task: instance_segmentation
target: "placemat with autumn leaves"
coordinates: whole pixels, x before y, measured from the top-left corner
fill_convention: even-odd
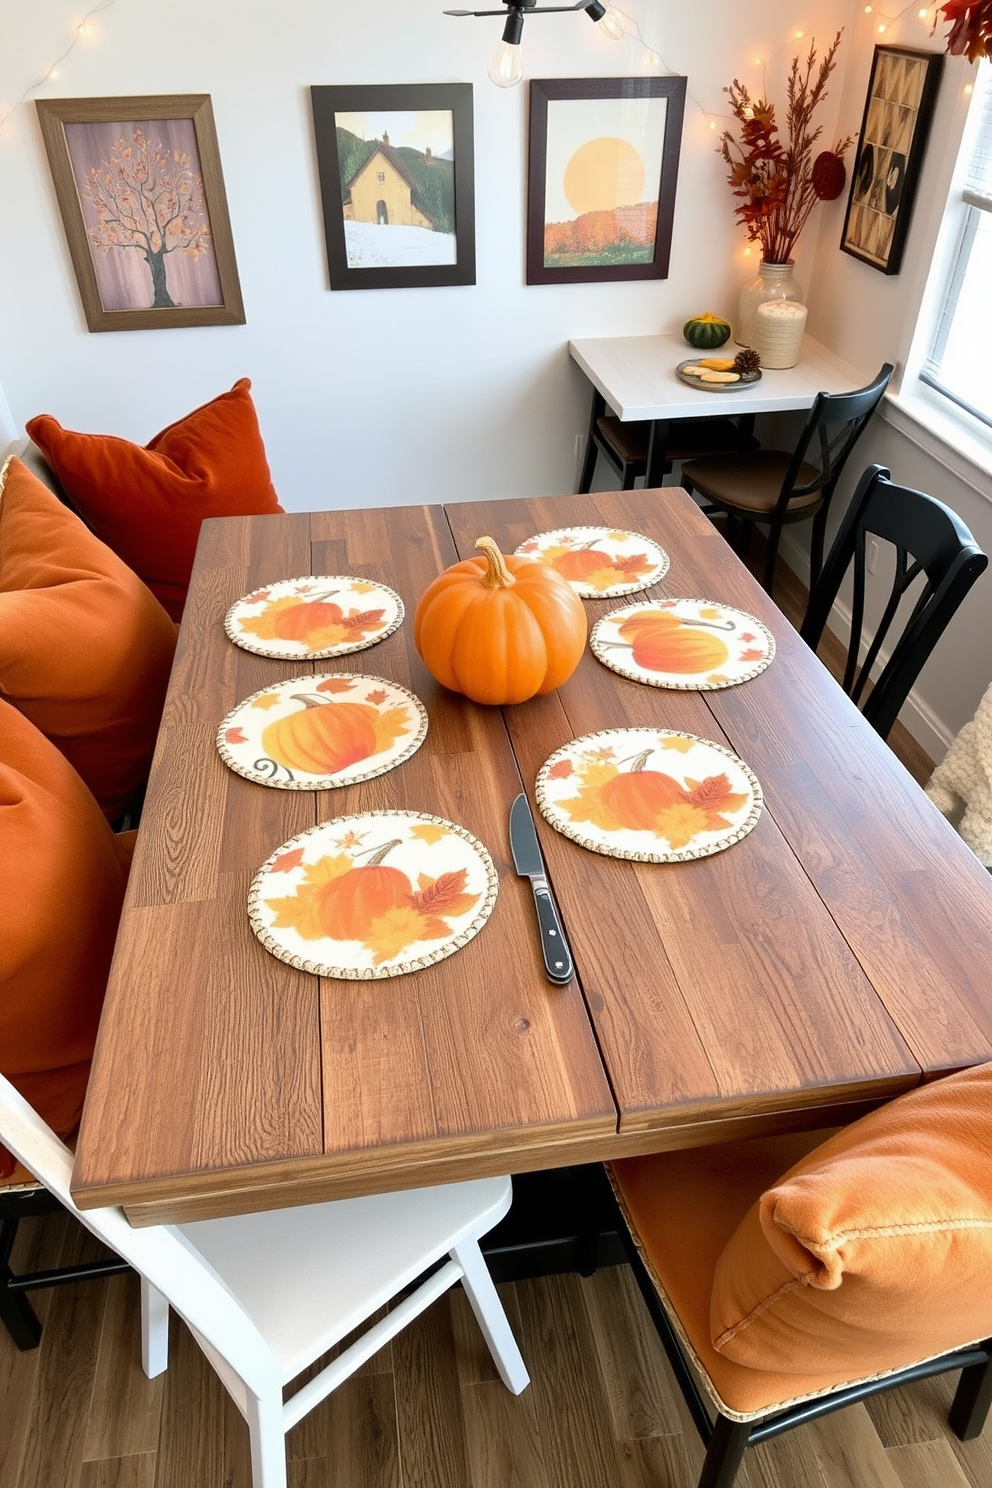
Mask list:
[[[404,605],[399,595],[382,584],[354,576],[310,576],[276,582],[240,598],[228,611],[224,622],[226,633],[235,644],[255,654],[286,660],[308,660],[348,654],[373,646],[394,632],[404,620]]]
[[[776,651],[773,635],[756,617],[740,610],[703,599],[666,599],[632,604],[602,617],[594,626],[589,643],[595,657],[611,670],[639,682],[668,689],[713,690],[735,685],[755,677],[769,665]]]
[[[386,773],[410,757],[422,744],[428,729],[427,709],[411,691],[389,680],[369,675],[334,673],[299,676],[265,688],[242,701],[222,722],[217,732],[217,746],[223,760],[233,771],[257,783],[288,790],[328,789],[355,783]]]
[[[349,980],[386,978],[422,969],[456,952],[477,934],[492,911],[498,891],[497,871],[484,845],[462,827],[439,817],[408,811],[374,811],[335,818],[289,840],[267,859],[252,882],[247,909],[253,930],[269,953],[305,972]]]
[[[573,740],[547,759],[536,780],[537,803],[544,816],[557,831],[588,849],[605,855],[645,862],[687,861],[717,853],[743,838],[756,825],[763,805],[760,784],[746,764],[726,748],[690,734],[647,728],[606,729]]]
[[[554,569],[568,581],[577,594],[585,598],[610,598],[646,589],[664,577],[669,568],[670,558],[658,545],[644,535],[607,527],[577,526],[540,533],[528,539],[516,548],[515,555],[532,557]]]

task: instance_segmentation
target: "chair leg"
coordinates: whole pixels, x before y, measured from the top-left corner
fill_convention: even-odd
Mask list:
[[[591,491],[598,455],[598,450],[594,435],[597,418],[605,414],[605,402],[600,394],[594,389],[592,398],[591,413],[583,464],[578,487],[578,494],[584,494]]]
[[[983,1429],[992,1400],[992,1361],[985,1364],[977,1364],[962,1371],[949,1414],[949,1423],[960,1440],[971,1440],[979,1436]]]
[[[142,1276],[140,1281],[141,1297],[141,1338],[143,1371],[149,1379],[155,1378],[168,1368],[168,1347],[169,1307],[167,1299]]]
[[[476,1239],[468,1239],[453,1248],[451,1254],[463,1270],[462,1285],[505,1385],[513,1394],[519,1394],[529,1383],[529,1375]]]
[[[250,1439],[252,1488],[287,1488],[286,1450],[282,1400],[276,1395],[262,1400],[247,1391],[247,1417]]]
[[[769,530],[765,564],[762,582],[763,587],[770,596],[772,593],[779,543],[781,535],[781,525],[772,524]]]
[[[746,1423],[735,1423],[719,1414],[716,1419],[697,1488],[732,1488],[749,1440],[750,1425]]]

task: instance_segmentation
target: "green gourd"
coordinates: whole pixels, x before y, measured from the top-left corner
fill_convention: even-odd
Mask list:
[[[697,349],[710,350],[721,347],[731,336],[731,327],[729,323],[709,311],[687,321],[683,328],[683,336],[687,343]]]

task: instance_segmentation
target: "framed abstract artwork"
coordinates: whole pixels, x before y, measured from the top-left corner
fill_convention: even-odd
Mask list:
[[[311,94],[330,284],[331,290],[466,285],[475,284],[473,101],[471,84],[313,86]]]
[[[211,105],[208,95],[36,100],[36,105],[62,220],[88,326],[93,331],[243,324],[245,319]]]
[[[889,46],[876,46],[872,66],[841,242],[842,250],[890,276],[899,272],[943,66],[943,54]]]
[[[595,282],[668,277],[686,85],[685,77],[532,80],[530,87],[529,178],[527,230],[527,283],[532,284]]]

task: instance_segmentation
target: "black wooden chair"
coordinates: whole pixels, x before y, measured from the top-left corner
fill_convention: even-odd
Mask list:
[[[801,630],[802,637],[815,651],[843,580],[852,570],[851,633],[843,687],[881,737],[886,737],[922,667],[969,589],[989,564],[960,517],[926,493],[892,483],[888,470],[878,464],[870,466],[862,476],[818,581],[813,588]],[[878,538],[895,548],[894,574],[884,609],[862,659],[866,590],[868,586],[868,543]],[[875,683],[868,690],[871,673],[881,655],[901,607],[904,618],[899,638],[894,640]]]
[[[647,476],[652,420],[622,421],[607,411],[602,394],[594,392],[583,467],[579,483],[579,494],[591,492],[599,455],[603,456],[620,479],[622,490],[633,489],[636,480]],[[670,473],[676,463],[706,455],[745,454],[758,448],[758,442],[753,433],[754,415],[731,417],[711,417],[677,420],[669,423],[665,443],[664,474]]]
[[[869,386],[847,394],[819,393],[809,411],[799,440],[793,452],[762,449],[741,455],[724,455],[691,460],[682,466],[682,486],[702,496],[704,512],[722,511],[749,534],[753,524],[768,526],[768,542],[762,583],[770,594],[783,526],[813,519],[810,553],[810,588],[815,584],[822,566],[827,517],[831,499],[845,463],[886,390],[894,368],[886,363]]]

